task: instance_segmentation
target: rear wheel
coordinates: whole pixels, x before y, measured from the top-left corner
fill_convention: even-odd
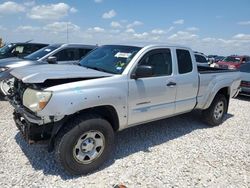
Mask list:
[[[71,174],[78,175],[86,174],[91,172],[97,169],[107,160],[109,155],[112,151],[114,143],[114,133],[112,128],[109,122],[97,116],[89,115],[83,118],[79,117],[75,119],[67,125],[65,129],[60,132],[56,140],[55,147],[55,152],[56,158],[58,163],[61,164],[66,171]]]
[[[221,94],[217,94],[214,99],[212,103],[209,108],[203,111],[202,113],[203,117],[207,124],[211,125],[212,126],[216,126],[222,123],[222,122],[227,110],[227,100],[225,96]]]

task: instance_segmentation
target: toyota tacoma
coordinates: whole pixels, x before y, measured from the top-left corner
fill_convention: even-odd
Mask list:
[[[201,110],[205,121],[212,126],[220,125],[228,109],[230,97],[234,97],[239,93],[240,75],[238,71],[207,67],[197,67],[193,51],[189,48],[178,46],[151,45],[143,47],[116,45],[105,45],[94,50],[81,60],[79,65],[41,65],[15,69],[11,73],[15,79],[14,85],[11,89],[11,93],[8,97],[10,102],[14,107],[14,121],[27,142],[31,144],[46,140],[48,144],[48,151],[54,151],[56,159],[68,173],[79,175],[88,173],[99,168],[107,159],[114,145],[114,133],[121,130],[137,125],[189,112],[196,109]]]

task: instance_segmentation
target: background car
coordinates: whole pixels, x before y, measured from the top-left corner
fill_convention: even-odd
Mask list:
[[[0,94],[5,95],[7,95],[11,84],[13,83],[13,80],[9,79],[11,78],[10,72],[15,68],[30,65],[37,65],[46,63],[57,64],[55,63],[62,64],[74,64],[76,63],[89,52],[98,46],[94,45],[90,45],[74,44],[54,44],[43,48],[21,59],[19,58],[12,58],[4,59],[0,60]]]
[[[216,63],[216,67],[228,69],[239,69],[242,64],[248,61],[250,61],[250,56],[245,56],[231,55],[233,56],[228,56],[221,61],[220,61]]]
[[[26,56],[44,47],[48,46],[48,44],[36,43],[9,43],[11,44],[7,44],[1,48],[0,49],[0,59],[8,58],[13,57],[19,57],[21,58]]]
[[[240,84],[241,89],[240,94],[243,95],[249,95],[250,97],[250,61],[244,64],[245,65],[240,66],[240,69],[239,69],[241,73],[242,78],[241,85]]]
[[[209,63],[214,63],[215,61],[215,57],[216,59],[217,55],[209,55],[207,56],[209,61],[211,62]]]
[[[200,52],[194,52],[195,58],[198,66],[204,66],[209,67],[210,65],[210,63],[207,56]]]
[[[214,56],[214,61],[215,63],[221,61],[226,57],[222,56],[216,56],[215,58]]]

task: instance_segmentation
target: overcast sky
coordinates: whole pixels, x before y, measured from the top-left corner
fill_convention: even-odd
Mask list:
[[[238,54],[250,54],[250,0],[147,0],[96,0],[54,1],[42,0],[36,1],[32,0],[0,1],[0,36],[6,42],[23,42],[31,39],[36,42],[46,42],[50,43],[63,42],[67,42],[67,27],[69,42],[73,42],[91,44],[132,44],[136,45],[155,44],[159,43],[184,45],[207,54],[217,54],[221,55]]]

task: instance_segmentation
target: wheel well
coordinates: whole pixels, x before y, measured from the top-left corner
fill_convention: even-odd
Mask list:
[[[104,106],[100,106],[87,109],[85,109],[81,111],[80,111],[75,115],[84,114],[93,114],[98,115],[107,120],[111,125],[114,131],[117,131],[119,128],[119,120],[118,115],[114,107],[112,106],[106,105]]]
[[[225,96],[227,101],[227,108],[226,112],[228,109],[229,102],[230,96],[230,89],[227,87],[220,89],[217,93],[216,95],[221,94]]]

